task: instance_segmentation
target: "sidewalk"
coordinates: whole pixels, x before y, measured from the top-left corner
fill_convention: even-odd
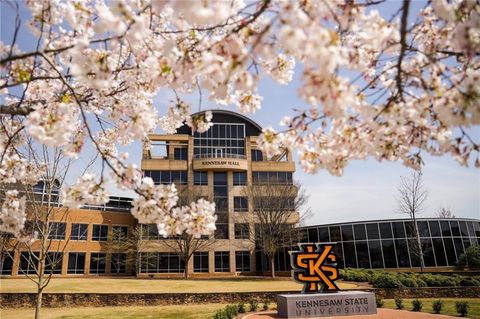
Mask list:
[[[376,310],[379,312],[375,315],[348,316],[326,317],[317,317],[323,319],[442,319],[459,318],[445,315],[441,315],[426,313],[401,310],[383,309],[384,308]],[[269,312],[254,313],[245,315],[240,317],[240,319],[278,319],[282,318],[277,316],[276,311],[267,311]]]

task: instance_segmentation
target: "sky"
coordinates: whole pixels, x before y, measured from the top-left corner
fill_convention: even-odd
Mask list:
[[[309,197],[308,205],[313,213],[304,223],[308,225],[349,221],[378,219],[401,218],[406,216],[396,213],[397,206],[396,195],[401,176],[408,176],[412,171],[398,162],[377,162],[374,158],[361,161],[351,161],[341,177],[336,177],[323,170],[314,175],[304,173],[298,164],[294,178],[302,183]],[[428,192],[428,197],[421,217],[433,217],[440,207],[448,207],[457,217],[480,218],[480,171],[472,167],[461,167],[451,156],[434,157],[424,154],[425,165],[423,170],[424,184]],[[288,85],[279,85],[268,77],[261,81],[258,90],[263,97],[262,108],[254,114],[244,114],[263,127],[281,128],[278,124],[283,116],[293,114],[292,109],[308,107],[297,95],[301,65],[297,65],[293,81]],[[8,43],[11,39],[14,22],[14,14],[4,1],[0,4],[1,14],[1,41]],[[81,172],[83,167],[93,155],[92,148],[87,146],[81,157],[74,166],[74,170],[69,179],[70,182],[76,179]],[[168,91],[160,91],[153,101],[160,114],[164,114],[166,107],[173,98],[173,93]],[[141,154],[141,144],[137,142],[120,150],[129,152],[130,156],[129,161],[140,166]],[[19,46],[25,50],[31,47],[34,40],[23,25],[19,40]],[[398,7],[399,1],[388,1],[380,10],[383,17],[389,17]],[[204,91],[201,110],[223,108],[206,99],[207,93]],[[185,96],[186,101],[191,103],[193,112],[198,111],[198,95]],[[424,2],[414,0],[410,19],[413,19]],[[111,194],[121,196],[132,194],[111,187]],[[477,143],[480,139],[480,127],[475,127],[471,131]],[[22,22],[28,16],[22,11]],[[237,111],[234,107],[229,107],[230,110]]]

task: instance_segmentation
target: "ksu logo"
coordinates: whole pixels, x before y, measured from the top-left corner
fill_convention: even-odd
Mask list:
[[[336,258],[332,251],[335,244],[334,243],[322,244],[314,244],[300,243],[298,245],[301,251],[294,251],[290,252],[291,256],[292,274],[295,281],[304,284],[303,293],[317,292],[325,290],[334,291],[339,290],[338,286],[333,282],[338,278],[338,272]]]

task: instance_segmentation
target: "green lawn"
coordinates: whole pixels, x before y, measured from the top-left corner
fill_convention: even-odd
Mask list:
[[[439,298],[444,301],[444,303],[441,314],[455,316],[459,315],[456,313],[455,302],[460,301],[467,301],[469,304],[469,311],[468,318],[480,318],[480,298],[464,298]],[[432,309],[432,302],[438,299],[425,299],[419,298],[423,303],[423,312],[434,313]],[[386,298],[384,308],[396,309],[395,302],[393,299],[387,299]],[[404,310],[412,310],[412,299],[404,299],[403,302],[404,306]]]
[[[43,308],[41,312],[42,319],[109,319],[113,318],[118,319],[144,319],[148,318],[163,319],[210,319],[217,310],[225,307],[225,304],[205,304],[201,305],[158,306],[140,307],[107,307],[95,308],[89,307],[67,308]],[[0,309],[0,318],[5,319],[34,318],[34,308],[22,308],[18,309]]]
[[[198,293],[205,292],[244,292],[267,291],[300,291],[303,286],[288,278],[278,280],[260,279],[219,279],[197,280],[167,279],[99,278],[53,278],[44,292],[73,292],[84,293],[93,292],[116,293],[183,293],[194,292]],[[0,292],[35,292],[35,285],[28,279],[2,279],[0,282]],[[358,287],[353,283],[344,283],[340,281],[338,284],[341,289]]]

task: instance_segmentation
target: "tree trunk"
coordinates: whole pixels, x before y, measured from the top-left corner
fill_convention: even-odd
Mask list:
[[[42,305],[43,288],[38,288],[37,291],[35,309],[35,319],[40,319],[40,313]]]
[[[189,258],[187,259],[186,257],[184,262],[185,264],[184,279],[188,279],[189,277],[189,268],[188,264],[189,262]]]
[[[271,257],[270,260],[271,274],[271,278],[275,278],[275,266],[274,257]]]
[[[420,264],[421,272],[423,272],[425,267],[423,251],[421,243],[420,236],[416,220],[415,214],[413,214],[413,219],[415,230],[416,240],[417,242],[418,252],[420,260]]]

